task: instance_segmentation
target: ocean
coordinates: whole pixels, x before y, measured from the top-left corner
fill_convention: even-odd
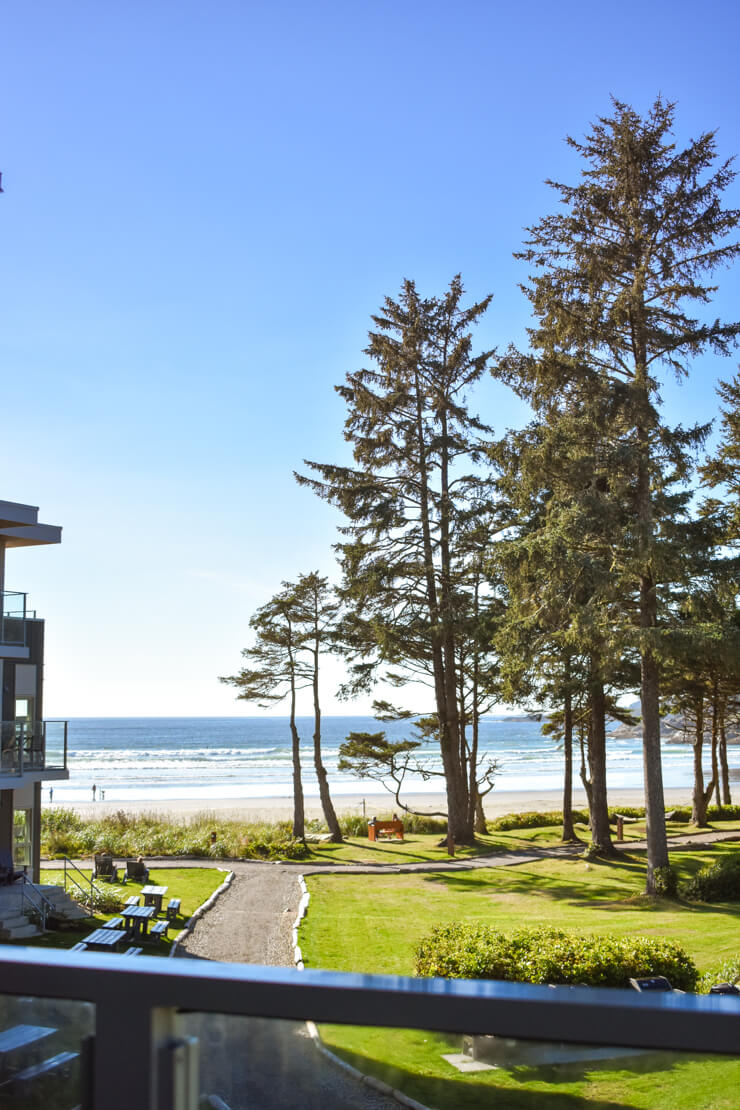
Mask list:
[[[146,803],[169,800],[207,801],[211,799],[292,797],[292,770],[288,718],[280,717],[176,718],[77,718],[69,720],[69,781],[45,784],[45,802],[51,785],[54,803],[71,803],[92,800],[92,785],[104,792],[105,802]],[[562,755],[556,742],[543,736],[536,721],[490,716],[481,721],[480,738],[481,755],[494,758],[500,766],[495,789],[502,791],[562,789]],[[387,795],[380,784],[337,771],[338,747],[350,731],[378,732],[382,727],[371,717],[324,717],[322,723],[322,749],[333,795]],[[608,739],[608,788],[642,788],[642,759],[640,739]],[[692,780],[692,748],[684,744],[663,744],[665,787],[690,787]],[[319,795],[312,762],[312,718],[299,718],[305,795]],[[443,779],[434,777],[426,781],[408,778],[408,788],[415,793],[442,791]],[[389,736],[407,736],[406,725],[385,726]],[[437,755],[436,769],[442,769]]]

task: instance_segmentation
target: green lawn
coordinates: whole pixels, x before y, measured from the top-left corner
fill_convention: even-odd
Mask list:
[[[356,863],[371,863],[401,865],[413,862],[443,861],[449,859],[446,847],[440,846],[441,834],[406,833],[404,841],[385,839],[373,843],[364,837],[347,837],[342,844],[322,843],[309,843],[309,855],[306,862],[339,864]],[[469,858],[477,855],[536,847],[554,846],[561,843],[559,825],[540,828],[511,830],[506,832],[493,831],[479,837],[474,847],[456,847],[455,858]],[[740,830],[740,822],[716,822],[704,830],[696,830],[693,826],[668,821],[666,828],[669,837],[685,835],[699,831],[713,831],[728,832]],[[645,821],[624,824],[624,842],[644,840]],[[590,839],[588,825],[578,824],[575,830],[586,846]],[[616,838],[614,826],[611,831]]]
[[[740,906],[729,904],[707,906],[646,899],[641,892],[644,887],[644,859],[638,855],[606,864],[579,860],[550,860],[485,871],[415,875],[310,876],[307,880],[312,897],[309,912],[300,930],[300,944],[307,966],[379,973],[412,974],[415,944],[436,924],[454,921],[487,922],[505,930],[544,923],[574,930],[668,936],[685,946],[702,972],[737,953],[740,937]],[[365,1072],[377,1075],[428,1105],[447,1110],[490,1105],[568,1110],[580,1106],[655,1108],[659,1110],[720,1110],[737,1106],[740,1065],[736,1060],[683,1057],[664,1053],[596,1066],[503,1069],[463,1075],[441,1059],[443,1053],[460,1051],[460,1038],[417,1031],[324,1026],[321,1031],[327,1045]],[[710,851],[674,853],[673,862],[684,880],[706,861],[733,849],[721,845]]]
[[[224,880],[226,872],[212,868],[190,868],[174,869],[150,870],[149,884],[168,886],[167,899],[176,897],[181,899],[180,913],[171,928],[169,938],[144,946],[144,954],[167,955],[174,939],[195,910],[208,899],[213,892]],[[99,912],[92,917],[59,931],[51,931],[39,937],[2,943],[59,948],[69,948],[80,941],[93,930],[117,914],[113,912]],[[130,895],[139,893],[143,884],[130,881],[123,885],[102,883],[98,880],[98,885],[107,891],[118,892],[122,901]],[[43,869],[42,878],[43,883],[63,885],[63,872]]]

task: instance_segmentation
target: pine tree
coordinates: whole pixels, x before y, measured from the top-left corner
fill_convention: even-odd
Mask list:
[[[321,714],[319,678],[322,652],[333,646],[333,638],[339,611],[339,604],[327,578],[320,576],[317,571],[299,576],[290,596],[291,614],[299,634],[302,653],[308,653],[309,662],[305,669],[311,686],[314,716],[313,745],[314,765],[322,808],[332,842],[342,842],[342,834],[331,798],[327,772],[323,763],[321,747]]]
[[[308,684],[309,679],[300,661],[302,642],[301,632],[296,626],[293,595],[295,586],[291,583],[283,583],[283,588],[253,615],[249,624],[255,634],[255,644],[241,652],[247,663],[237,675],[220,677],[220,682],[236,687],[238,699],[256,703],[263,709],[289,698],[289,723],[291,738],[293,781],[293,836],[301,840],[305,839],[305,818],[300,756],[300,739],[296,722],[296,705],[297,691]]]
[[[460,585],[458,547],[462,519],[480,493],[481,483],[475,464],[483,460],[483,439],[490,431],[466,409],[466,394],[488,367],[493,352],[473,355],[470,330],[488,308],[490,298],[464,308],[462,283],[458,275],[442,297],[421,298],[413,282],[405,281],[398,302],[387,297],[365,350],[375,367],[348,374],[345,384],[336,388],[348,406],[344,438],[353,446],[354,468],[307,462],[318,478],[296,477],[342,510],[347,519],[338,548],[344,578],[340,593],[348,609],[342,631],[347,654],[354,662],[349,692],[370,688],[380,668],[390,667],[396,683],[419,677],[433,688],[447,794],[449,829],[457,842],[472,841],[475,807],[471,805],[469,768],[465,761],[466,739],[459,702]]]
[[[603,376],[619,394],[623,417],[621,473],[631,479],[630,518],[622,533],[624,561],[620,571],[634,595],[640,663],[648,859],[647,890],[654,892],[656,870],[668,865],[660,747],[660,710],[662,541],[659,496],[668,466],[682,477],[689,476],[691,453],[702,441],[707,429],[669,430],[659,417],[659,373],[662,368],[683,376],[691,358],[707,348],[725,355],[740,331],[740,323],[703,322],[689,314],[689,305],[709,302],[713,290],[705,278],[733,259],[740,248],[724,240],[738,224],[739,212],[722,208],[722,194],[734,176],[729,162],[716,166],[715,136],[708,132],[678,151],[672,140],[674,106],[658,98],[645,118],[616,100],[611,118],[598,118],[583,141],[567,140],[583,161],[581,182],[573,186],[550,181],[565,209],[532,227],[522,256],[535,268],[527,289],[538,323],[530,333],[535,355],[530,367],[533,396],[543,398],[554,396],[584,374]]]

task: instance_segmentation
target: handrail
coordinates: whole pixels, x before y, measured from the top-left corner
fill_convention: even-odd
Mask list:
[[[55,908],[52,902],[29,880],[25,872],[22,877],[21,889],[22,901],[22,906],[26,899],[40,916],[42,929],[45,930],[47,922],[48,916],[53,915]],[[33,901],[35,896],[39,897],[40,905]],[[33,898],[28,892],[26,888],[28,886],[33,892]]]
[[[740,1000],[734,997],[582,988],[537,986],[507,982],[450,980],[368,975],[159,958],[124,960],[120,956],[0,946],[0,981],[3,993],[85,1001],[95,1005],[94,1105],[109,1110],[153,1110],[160,1105],[155,1095],[163,1051],[177,1032],[177,1011],[410,1028],[584,1044],[736,1054],[740,1043]],[[126,1068],[120,1068],[122,1044],[126,1050]]]
[[[75,871],[81,876],[81,880],[77,879],[74,874],[70,874],[69,881],[87,897],[87,903],[83,902],[92,913],[94,906],[94,894],[101,894],[102,892],[94,882],[92,871],[89,878],[68,856],[63,856],[63,864],[64,888],[66,893],[67,887],[67,872],[68,866]],[[82,884],[89,884],[90,889],[89,898],[86,894],[85,886]]]

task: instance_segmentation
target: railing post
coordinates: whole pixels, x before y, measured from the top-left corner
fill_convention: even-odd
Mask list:
[[[160,1089],[162,1081],[160,1062],[164,1050],[176,1033],[176,1009],[150,1006],[145,1000],[130,997],[124,989],[120,994],[98,1001],[96,1007],[94,1066],[94,1104],[97,1110],[160,1110]]]

